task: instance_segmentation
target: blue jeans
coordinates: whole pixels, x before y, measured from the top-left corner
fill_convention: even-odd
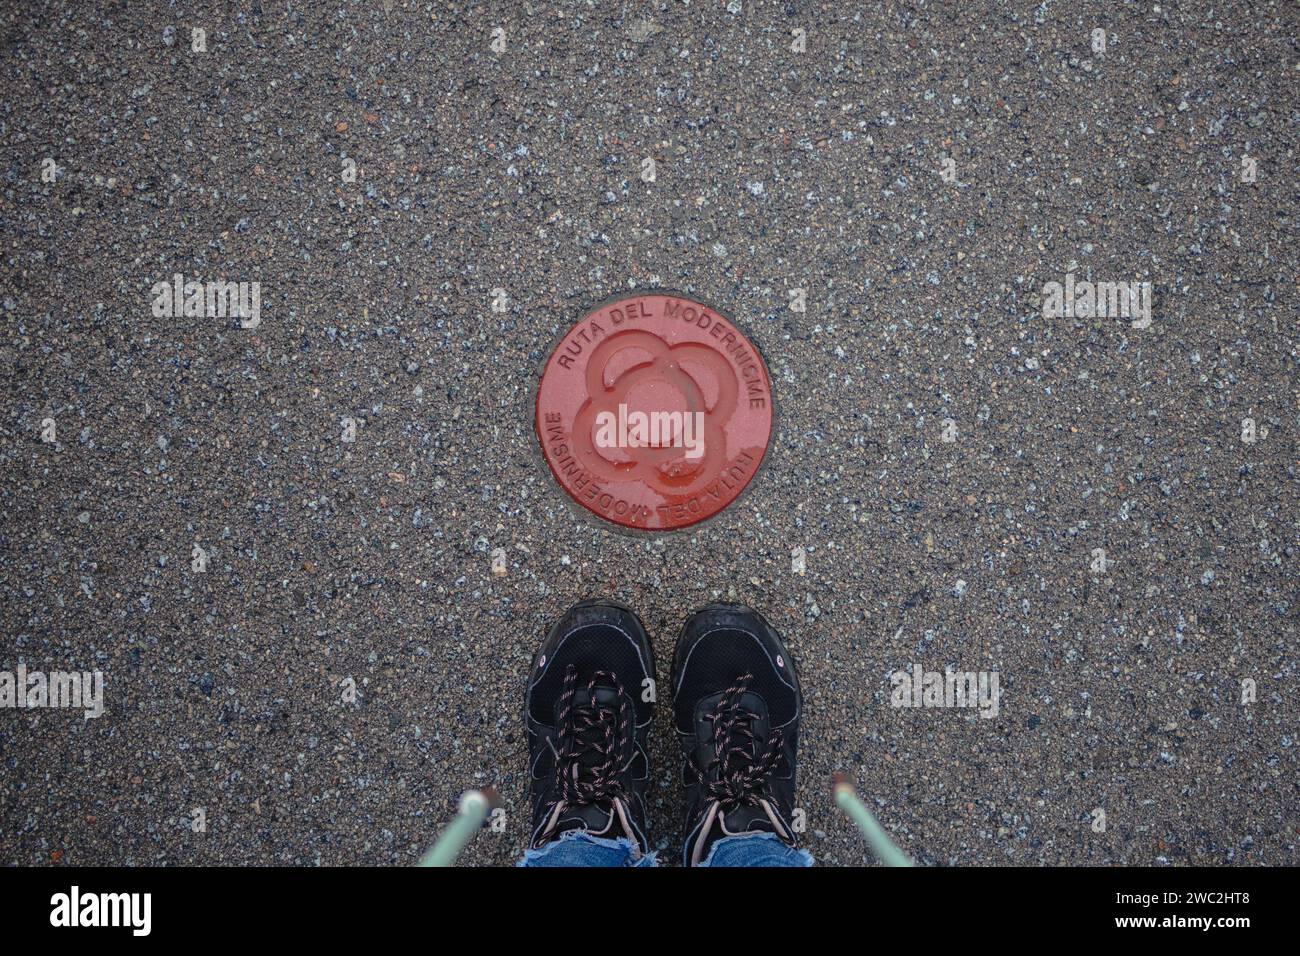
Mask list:
[[[634,858],[635,844],[627,838],[610,839],[591,836],[581,829],[564,832],[558,839],[538,849],[529,849],[517,866],[525,867],[657,867],[656,853],[652,852],[638,859]],[[813,865],[813,859],[807,851],[786,846],[775,834],[759,833],[750,835],[723,838],[716,841],[701,865],[721,867],[808,867]]]

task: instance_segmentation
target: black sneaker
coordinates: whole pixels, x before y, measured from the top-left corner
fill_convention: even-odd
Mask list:
[[[684,779],[688,808],[684,865],[698,865],[720,837],[759,832],[773,833],[790,846],[796,845],[792,826],[797,740],[802,701],[792,660],[779,635],[761,615],[744,606],[715,604],[695,613],[684,625],[673,660],[674,722],[685,751]]]
[[[533,825],[531,845],[535,849],[571,830],[581,829],[596,837],[633,839],[642,854],[648,852],[644,795],[648,774],[646,740],[653,713],[653,695],[645,693],[645,681],[654,677],[654,661],[648,636],[639,618],[630,609],[608,600],[583,601],[565,613],[551,628],[534,660],[526,691],[525,722],[529,739]]]

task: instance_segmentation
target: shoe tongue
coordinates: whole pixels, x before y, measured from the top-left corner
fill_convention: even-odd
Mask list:
[[[610,710],[617,716],[620,708],[619,694],[613,687],[599,684],[593,689],[597,706]],[[585,683],[576,690],[571,706],[579,710],[590,709],[592,702],[592,696]],[[556,726],[559,726],[563,702],[562,697],[556,701],[553,715]]]
[[[624,836],[609,802],[585,806],[567,808],[554,828],[557,834],[572,830],[585,830],[592,835],[613,838]]]
[[[756,720],[740,722],[739,726],[747,726],[754,736],[754,744],[750,745],[747,737],[738,733],[732,735],[731,744],[738,746],[747,747],[752,755],[755,749],[761,754],[767,743],[772,730],[765,702],[760,696],[751,692],[747,692],[738,699],[738,709],[758,716]],[[715,694],[700,701],[695,710],[695,728],[697,744],[697,766],[709,766],[714,757],[715,727],[710,715],[715,714],[723,694]],[[713,774],[719,772],[715,767]]]
[[[724,829],[717,836],[730,836],[756,832],[773,833],[777,832],[762,806],[742,806],[734,808],[722,816],[721,825]]]
[[[738,698],[735,706],[737,710],[756,715],[758,719],[748,722],[760,744],[764,743],[770,728],[770,723],[767,705],[761,696],[751,691],[747,691]],[[701,699],[696,707],[695,716],[697,727],[697,733],[707,729],[707,737],[712,741],[713,735],[713,726],[710,716],[716,712],[724,694],[719,693]]]
[[[598,685],[594,692],[596,706],[612,713],[617,720],[620,705],[618,692],[612,687]],[[590,711],[592,706],[592,695],[585,685],[576,691],[572,704],[576,711]],[[579,765],[586,770],[598,765],[604,759],[592,748],[585,748],[578,760]],[[555,707],[555,724],[559,726],[562,702],[557,700]]]

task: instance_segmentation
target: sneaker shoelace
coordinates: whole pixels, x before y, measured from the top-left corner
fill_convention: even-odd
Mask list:
[[[705,793],[716,802],[723,813],[742,805],[757,807],[763,800],[767,780],[780,761],[783,735],[779,728],[773,728],[762,752],[752,726],[760,716],[739,705],[754,677],[748,673],[741,676],[724,692],[714,712],[708,715],[713,727],[714,758],[706,768],[695,768]],[[719,769],[716,778],[710,779],[710,772],[715,766]]]
[[[767,796],[767,782],[780,761],[784,735],[779,728],[771,728],[765,747],[761,751],[753,726],[760,716],[741,706],[740,701],[748,691],[754,675],[747,673],[737,678],[721,697],[716,708],[708,717],[713,727],[714,758],[702,769],[692,756],[692,763],[709,804],[691,855],[691,865],[699,865],[714,824],[721,822],[725,833],[725,814],[740,806],[756,806],[762,808],[775,833],[786,842],[793,844],[794,838]]]
[[[610,804],[611,824],[616,816],[628,837],[634,837],[625,806],[626,793],[619,774],[634,755],[634,716],[631,699],[614,672],[594,671],[579,695],[576,665],[568,665],[561,692],[557,732],[556,797],[550,806],[548,823],[537,843],[544,842],[552,836],[564,810],[595,805]],[[612,689],[616,696],[616,708],[597,701],[596,694],[599,685]]]

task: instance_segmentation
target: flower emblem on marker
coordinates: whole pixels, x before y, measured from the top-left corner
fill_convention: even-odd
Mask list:
[[[724,447],[723,426],[735,411],[739,388],[735,374],[720,354],[706,346],[693,343],[671,346],[657,335],[636,329],[615,334],[598,345],[589,359],[586,375],[589,398],[574,417],[574,449],[585,468],[606,481],[640,480],[667,494],[686,494],[716,477],[722,465],[722,457],[702,454],[710,447]],[[648,355],[650,359],[626,368],[611,381],[607,381],[607,369],[620,354],[630,351]],[[681,407],[628,410],[629,400],[638,392]],[[716,393],[711,404],[706,402],[705,390],[690,370],[691,366],[710,372]],[[600,433],[614,433],[620,441],[596,443]],[[636,449],[636,453],[607,458],[613,449]],[[698,423],[703,423],[703,435],[694,434]]]

